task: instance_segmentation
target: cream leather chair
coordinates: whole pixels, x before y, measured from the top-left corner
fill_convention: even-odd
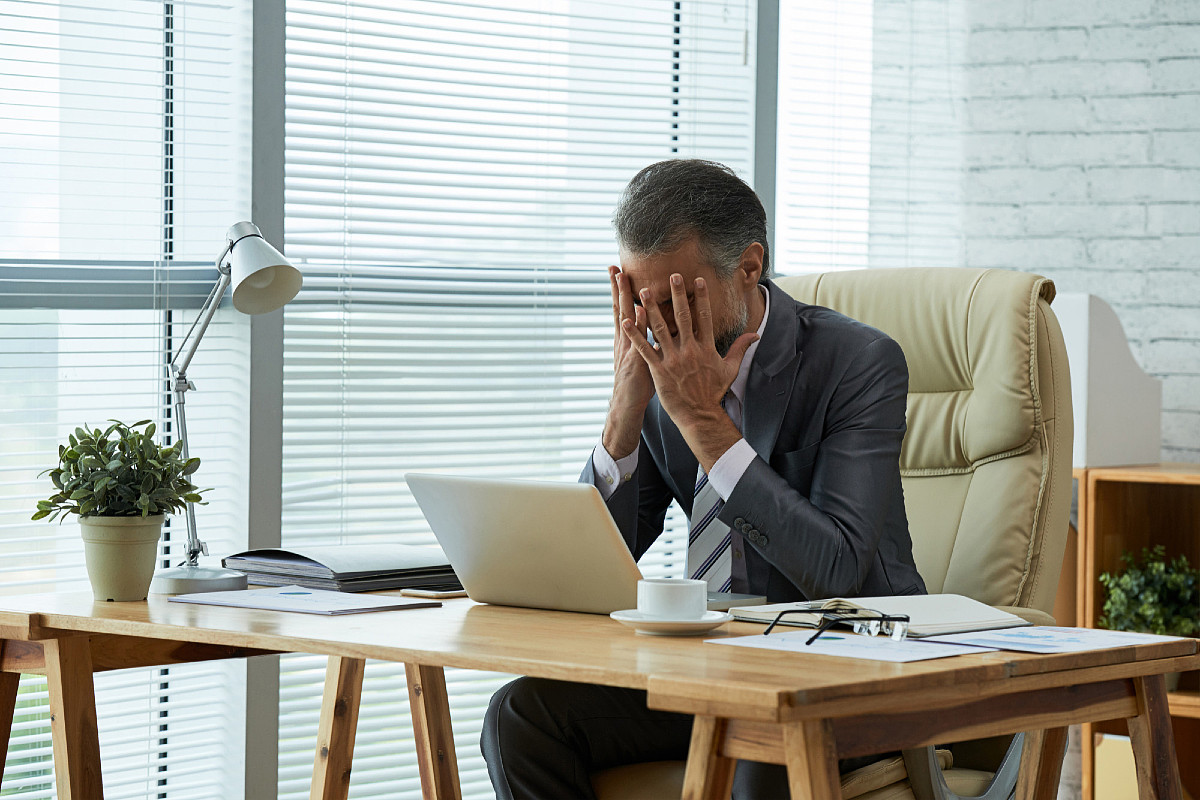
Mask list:
[[[903,347],[910,374],[906,436],[899,460],[916,563],[931,593],[957,593],[1018,613],[1036,623],[1049,625],[1066,541],[1071,493],[1072,416],[1069,376],[1063,337],[1050,305],[1055,286],[1040,276],[1010,271],[943,268],[852,271],[778,279],[779,286],[804,303],[830,307],[888,333]],[[912,751],[843,776],[843,796],[872,800],[982,795],[997,777],[986,797],[1008,797],[1020,752],[1019,741],[1004,754],[1005,742],[956,745],[952,769],[949,754],[928,750]],[[682,762],[662,762],[605,770],[592,777],[601,800],[660,800],[681,795]],[[905,774],[925,777],[911,788]]]

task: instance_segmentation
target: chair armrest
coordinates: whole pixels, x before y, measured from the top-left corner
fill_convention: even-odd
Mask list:
[[[1007,612],[1018,616],[1036,626],[1053,626],[1057,625],[1055,618],[1050,614],[1037,609],[1014,606],[994,606],[999,610]]]

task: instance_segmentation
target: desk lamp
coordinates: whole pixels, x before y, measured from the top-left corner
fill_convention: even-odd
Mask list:
[[[239,312],[252,315],[267,313],[280,308],[295,297],[302,285],[302,275],[278,251],[263,238],[259,228],[250,222],[238,222],[228,229],[226,246],[217,260],[218,280],[202,306],[199,315],[181,344],[170,365],[173,378],[174,406],[183,460],[189,459],[184,394],[195,387],[187,378],[186,371],[208,326],[229,286],[233,286],[232,303]],[[156,573],[150,591],[169,594],[244,589],[247,584],[245,575],[234,570],[199,566],[198,561],[200,554],[208,555],[207,544],[198,539],[194,507],[189,501],[186,507],[187,529],[186,558],[180,565]]]

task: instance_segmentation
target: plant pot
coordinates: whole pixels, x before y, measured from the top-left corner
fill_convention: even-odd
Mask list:
[[[138,601],[146,599],[155,568],[164,515],[121,517],[92,516],[79,518],[84,547],[87,571],[96,601]]]

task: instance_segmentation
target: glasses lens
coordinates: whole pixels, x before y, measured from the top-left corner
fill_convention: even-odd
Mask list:
[[[853,622],[853,629],[855,633],[860,635],[875,636],[879,635],[885,624],[875,618],[869,620],[861,620]],[[885,629],[884,633],[889,633]]]

